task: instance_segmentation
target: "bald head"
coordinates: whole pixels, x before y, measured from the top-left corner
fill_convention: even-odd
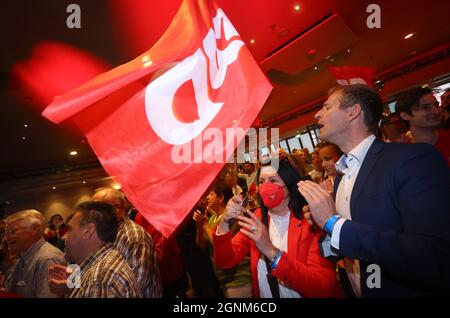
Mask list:
[[[118,220],[122,220],[125,215],[125,197],[122,191],[107,187],[103,187],[98,189],[97,189],[91,199],[93,201],[101,201],[110,204],[114,206],[116,210],[116,216]]]

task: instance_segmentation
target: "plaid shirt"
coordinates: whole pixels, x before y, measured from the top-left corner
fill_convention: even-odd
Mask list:
[[[81,284],[80,288],[74,288],[68,298],[141,298],[142,294],[132,271],[120,253],[114,248],[112,243],[107,243],[92,254],[88,258],[84,260],[80,266],[81,276],[80,278]]]
[[[155,247],[154,243],[151,237],[142,227],[131,220],[126,216],[120,223],[114,247],[122,254],[135,274],[138,283],[142,291],[143,297],[148,298],[155,298],[162,297],[162,286],[158,263],[156,258]]]

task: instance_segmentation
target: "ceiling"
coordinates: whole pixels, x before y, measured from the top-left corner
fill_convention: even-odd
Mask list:
[[[1,107],[0,126],[3,149],[0,159],[0,181],[6,186],[9,181],[23,177],[48,175],[59,172],[99,166],[98,161],[81,133],[70,123],[55,125],[39,115],[52,97],[77,86],[99,73],[128,61],[150,48],[161,36],[179,7],[181,0],[95,0],[75,0],[81,9],[81,29],[66,28],[67,7],[74,0],[7,0],[0,3],[0,33],[3,44],[0,53],[0,103]],[[435,0],[430,2],[377,0],[381,10],[381,29],[367,28],[367,6],[374,1],[322,0],[244,0],[217,0],[273,84],[274,90],[258,117],[264,123],[323,97],[328,89],[336,84],[326,66],[356,65],[374,67],[379,72],[395,67],[407,59],[448,43],[450,36],[448,17],[450,2],[446,0]],[[403,39],[407,33],[415,33],[409,40]],[[442,69],[438,75],[450,72],[450,69]],[[79,152],[75,157],[68,154],[73,150]],[[314,54],[306,54],[311,50],[315,50]],[[297,4],[301,10],[294,9]]]

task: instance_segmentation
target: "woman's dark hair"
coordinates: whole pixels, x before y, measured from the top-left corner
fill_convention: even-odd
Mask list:
[[[53,221],[55,217],[60,217],[64,222],[64,218],[59,214],[55,214],[53,215],[52,215],[49,221],[49,228],[52,228],[50,229],[55,230],[55,228],[53,224]]]
[[[307,203],[303,196],[299,193],[297,183],[303,179],[298,172],[289,162],[286,157],[278,162],[278,170],[276,163],[275,165],[272,158],[269,162],[262,163],[257,175],[257,181],[259,185],[259,179],[261,168],[262,167],[271,165],[276,171],[285,184],[289,192],[290,201],[289,206],[292,210],[295,217],[299,220],[302,216],[302,209]],[[263,202],[259,195],[258,196],[259,203],[262,211],[263,217],[263,222],[267,218],[268,208],[264,206]]]
[[[291,165],[292,166],[294,167],[299,174],[301,178],[304,178],[307,173],[306,172],[305,165],[300,157],[293,153],[292,153],[287,156],[287,159]]]
[[[210,191],[212,191],[218,196],[223,196],[224,198],[224,204],[226,205],[229,200],[233,197],[233,194],[231,186],[226,182],[223,180],[219,180],[215,182],[212,186]]]

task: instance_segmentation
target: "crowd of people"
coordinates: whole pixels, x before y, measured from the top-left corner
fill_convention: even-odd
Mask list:
[[[35,210],[19,211],[8,216],[1,224],[0,285],[5,293],[22,297],[119,298],[198,297],[257,298],[366,297],[450,296],[450,200],[450,91],[444,92],[439,103],[429,88],[417,87],[400,94],[396,103],[396,112],[388,115],[383,114],[383,104],[377,92],[365,85],[347,85],[331,90],[327,99],[315,116],[319,124],[321,141],[310,155],[308,149],[295,149],[289,154],[283,149],[269,156],[262,156],[257,163],[226,164],[204,195],[172,236],[166,239],[136,210],[121,191],[110,188],[97,189],[90,200],[78,205],[64,223],[62,215],[56,214],[47,222],[41,213]]]

